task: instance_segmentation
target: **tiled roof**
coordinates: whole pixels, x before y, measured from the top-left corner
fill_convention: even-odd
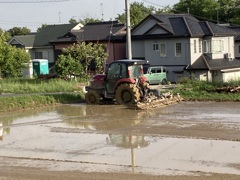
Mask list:
[[[148,16],[141,22],[131,31],[135,32],[133,31],[138,28],[145,22],[152,18],[156,20],[156,24],[163,27],[170,32],[174,33],[172,34],[166,34],[166,36],[173,37],[193,37],[214,36],[231,36],[236,35],[236,32],[228,28],[221,26],[215,24],[207,21],[200,21],[194,17],[188,14],[152,14]],[[153,27],[149,27],[150,30]],[[163,36],[160,33],[159,36]],[[142,34],[146,35],[145,33]],[[147,29],[146,32],[148,31]]]
[[[81,30],[72,32],[77,38],[78,41],[106,41],[110,39],[122,39],[125,35],[125,25],[123,24],[121,24],[117,21],[108,21],[106,22],[88,23],[84,26]]]
[[[77,24],[61,24],[57,25],[48,25],[37,34],[35,39],[34,46],[37,47],[42,46],[46,46],[51,45],[50,42],[57,40],[59,38],[64,36],[65,35],[74,28]]]
[[[12,41],[14,39],[22,45],[26,47],[33,47],[34,42],[35,38],[35,34],[30,34],[28,35],[17,35],[13,37],[14,38],[10,40]]]
[[[240,66],[240,60],[236,59],[229,59],[225,58],[219,59],[212,59],[209,57],[205,55],[202,55],[201,57],[197,59],[194,63],[186,68],[186,70],[204,70],[202,69],[209,70],[220,70],[224,69],[239,68]]]

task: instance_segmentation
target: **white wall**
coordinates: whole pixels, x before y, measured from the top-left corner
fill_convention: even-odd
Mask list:
[[[47,59],[49,63],[54,63],[54,52],[53,48],[37,48],[39,49],[34,49],[33,54],[36,52],[42,52],[43,54],[43,59]],[[32,59],[37,59],[35,57]]]
[[[223,81],[226,82],[233,80],[240,80],[240,71],[236,71],[238,72],[229,72],[223,73]]]
[[[188,64],[193,64],[203,53],[203,43],[202,43],[201,44],[201,52],[199,52],[199,45],[200,47],[199,42],[201,39],[201,43],[202,41],[202,38],[191,38],[190,41],[190,52],[189,50],[190,54],[190,63]],[[196,52],[194,52],[194,39],[196,42]]]

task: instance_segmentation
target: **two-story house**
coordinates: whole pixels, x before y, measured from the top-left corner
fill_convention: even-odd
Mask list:
[[[115,60],[122,59],[126,57],[126,42],[125,37],[126,33],[126,29],[125,25],[120,23],[117,21],[106,21],[102,22],[87,23],[84,27],[81,23],[71,24],[48,25],[38,33],[33,33],[26,35],[14,36],[8,43],[19,48],[24,48],[30,55],[31,59],[47,59],[50,67],[54,66],[54,65],[57,60],[58,55],[62,53],[62,49],[70,46],[78,42],[94,43],[98,43],[105,44],[107,48],[105,49],[108,53],[108,58],[106,62],[109,63]]]
[[[51,42],[54,45],[56,54],[61,54],[63,48],[66,48],[77,42],[79,43],[83,42],[90,43],[98,43],[106,45],[106,50],[108,54],[108,58],[105,62],[110,63],[115,60],[122,59],[126,57],[126,42],[125,37],[126,33],[126,29],[125,25],[120,23],[117,21],[104,21],[102,22],[94,22],[85,24],[81,29],[72,31],[67,34],[66,35]]]
[[[197,78],[202,80],[215,81],[227,81],[231,79],[236,79],[240,78],[240,61],[234,58],[234,41],[235,31],[215,24],[207,21],[201,21],[187,14],[151,14],[139,23],[132,31],[132,50],[133,58],[139,58],[147,60],[150,65],[158,65],[165,66],[168,72],[167,76],[169,81],[177,82],[184,77]]]
[[[31,33],[27,35],[24,35],[14,36],[8,43],[15,46],[19,48],[23,48],[29,53],[32,60],[35,59],[47,59],[49,63],[50,66],[54,64],[55,62],[55,49],[54,45],[51,44],[51,41],[53,41],[61,37],[62,37],[68,33],[75,30],[79,30],[83,25],[80,23],[77,23],[73,24],[64,24],[52,25],[48,25],[39,32],[37,33]]]

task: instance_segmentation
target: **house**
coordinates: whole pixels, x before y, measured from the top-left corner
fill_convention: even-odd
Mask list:
[[[47,59],[49,63],[50,66],[54,64],[56,59],[54,51],[54,45],[49,42],[53,41],[60,37],[62,37],[71,31],[80,29],[83,25],[79,23],[74,23],[76,24],[64,24],[52,25],[48,25],[38,33],[31,33],[27,35],[18,36],[14,36],[8,43],[15,46],[20,48],[24,48],[30,55],[31,59]]]
[[[165,66],[168,72],[167,77],[170,82],[178,82],[182,77],[196,78],[209,81],[228,81],[232,79],[240,79],[240,60],[235,59],[234,54],[234,38],[236,32],[228,28],[217,25],[207,21],[201,21],[188,14],[151,14],[139,23],[136,27],[132,29],[132,54],[133,58],[148,60],[151,65],[156,65]]]
[[[78,42],[94,43],[98,43],[105,44],[107,48],[108,56],[106,63],[109,63],[115,60],[122,59],[126,57],[126,43],[125,41],[126,29],[125,25],[120,23],[117,21],[108,21],[104,22],[87,23],[84,27],[81,23],[71,24],[48,25],[38,33],[32,33],[28,35],[14,36],[8,43],[20,48],[24,48],[30,55],[32,60],[35,59],[47,59],[49,63],[49,68],[53,67],[56,61],[58,56],[62,53],[62,49],[70,46]]]
[[[105,62],[109,63],[115,60],[122,59],[126,57],[126,42],[125,37],[126,33],[126,29],[125,25],[120,23],[117,21],[106,21],[102,22],[98,22],[88,23],[83,27],[81,29],[72,31],[67,34],[66,35],[51,42],[54,45],[56,54],[61,54],[63,48],[66,48],[73,44],[78,42],[95,43],[105,44],[107,48],[106,50],[108,53],[108,58]]]
[[[27,35],[17,35],[12,38],[9,42],[9,44],[10,44],[18,48],[22,48],[25,49],[26,52],[29,52],[31,57],[33,56],[32,52],[31,51],[34,45],[34,44],[36,33],[31,33]]]

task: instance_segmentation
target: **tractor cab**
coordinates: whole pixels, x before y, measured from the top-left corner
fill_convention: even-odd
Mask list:
[[[106,74],[105,80],[106,86],[106,90],[107,94],[114,94],[115,89],[122,83],[135,83],[136,79],[137,79],[141,76],[143,76],[143,69],[142,64],[144,64],[144,61],[140,60],[118,60],[120,61],[116,61],[111,64],[110,65]]]

